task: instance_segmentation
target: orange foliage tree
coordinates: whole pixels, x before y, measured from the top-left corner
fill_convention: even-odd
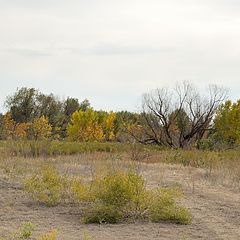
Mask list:
[[[29,127],[29,124],[27,123],[16,123],[12,118],[12,117],[11,113],[7,112],[3,117],[2,123],[3,125],[3,138],[8,140],[15,139],[23,139],[27,137],[27,131]]]

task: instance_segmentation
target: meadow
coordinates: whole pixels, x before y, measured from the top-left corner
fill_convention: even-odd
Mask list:
[[[0,225],[0,237],[5,240],[12,239],[137,239],[240,239],[240,212],[239,208],[240,198],[240,150],[219,151],[187,150],[172,150],[136,144],[101,143],[77,143],[54,141],[1,141],[0,146],[0,204],[1,208]]]

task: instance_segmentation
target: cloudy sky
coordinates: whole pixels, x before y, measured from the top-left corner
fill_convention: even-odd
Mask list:
[[[98,109],[128,110],[133,111],[137,108],[143,93],[155,88],[173,84],[178,81],[187,80],[200,87],[210,84],[218,84],[229,88],[232,100],[240,97],[240,0],[88,0],[0,0],[0,99],[1,111],[4,98],[15,91],[17,87],[34,87],[45,93],[52,92],[62,98],[69,96],[76,97],[82,100],[88,98],[94,107]]]

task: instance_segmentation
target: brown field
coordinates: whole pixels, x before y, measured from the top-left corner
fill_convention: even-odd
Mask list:
[[[240,239],[240,193],[239,189],[240,175],[233,175],[228,168],[198,168],[190,166],[184,166],[181,164],[168,164],[160,161],[162,152],[158,152],[144,157],[139,157],[140,162],[131,160],[133,154],[125,153],[93,153],[44,158],[26,158],[10,156],[2,156],[0,168],[0,238],[14,231],[22,224],[29,221],[36,225],[36,230],[33,235],[33,238],[52,229],[58,229],[58,239],[63,240],[96,239],[94,240],[133,239],[139,240],[152,239],[170,239],[174,240],[195,239],[209,239],[213,240],[222,239]],[[69,176],[81,176],[87,179],[91,176],[92,172],[100,172],[110,167],[117,168],[125,168],[133,165],[145,179],[149,188],[160,186],[178,186],[182,188],[185,194],[184,198],[180,199],[181,204],[190,209],[193,216],[193,222],[189,225],[179,225],[165,222],[159,223],[144,223],[140,222],[120,224],[103,224],[99,225],[95,224],[86,225],[81,223],[82,209],[80,205],[75,203],[62,203],[54,207],[47,207],[40,204],[35,201],[24,191],[22,183],[23,177],[32,173],[46,161],[52,163],[63,174]],[[235,170],[239,165],[233,168]]]

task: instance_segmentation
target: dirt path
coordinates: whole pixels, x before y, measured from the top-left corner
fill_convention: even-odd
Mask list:
[[[60,240],[79,240],[84,232],[87,232],[97,240],[121,240],[134,239],[138,240],[157,239],[163,240],[167,239],[174,240],[194,239],[227,240],[240,240],[240,194],[229,191],[222,187],[214,187],[203,181],[199,177],[196,181],[193,195],[191,184],[187,180],[189,176],[184,168],[164,167],[164,173],[159,174],[163,167],[156,164],[152,164],[144,167],[142,171],[150,186],[153,186],[162,184],[181,183],[186,193],[186,197],[182,201],[183,204],[191,209],[194,219],[192,224],[187,226],[163,223],[157,224],[148,223],[142,224],[138,223],[132,224],[106,225],[84,225],[80,223],[81,210],[77,205],[62,204],[55,207],[49,208],[39,205],[29,198],[23,191],[20,184],[16,182],[4,179],[0,174],[0,236],[5,234],[18,228],[23,222],[30,221],[37,226],[36,234],[45,232],[53,228],[58,229],[59,237]],[[197,172],[192,173],[197,175]]]

